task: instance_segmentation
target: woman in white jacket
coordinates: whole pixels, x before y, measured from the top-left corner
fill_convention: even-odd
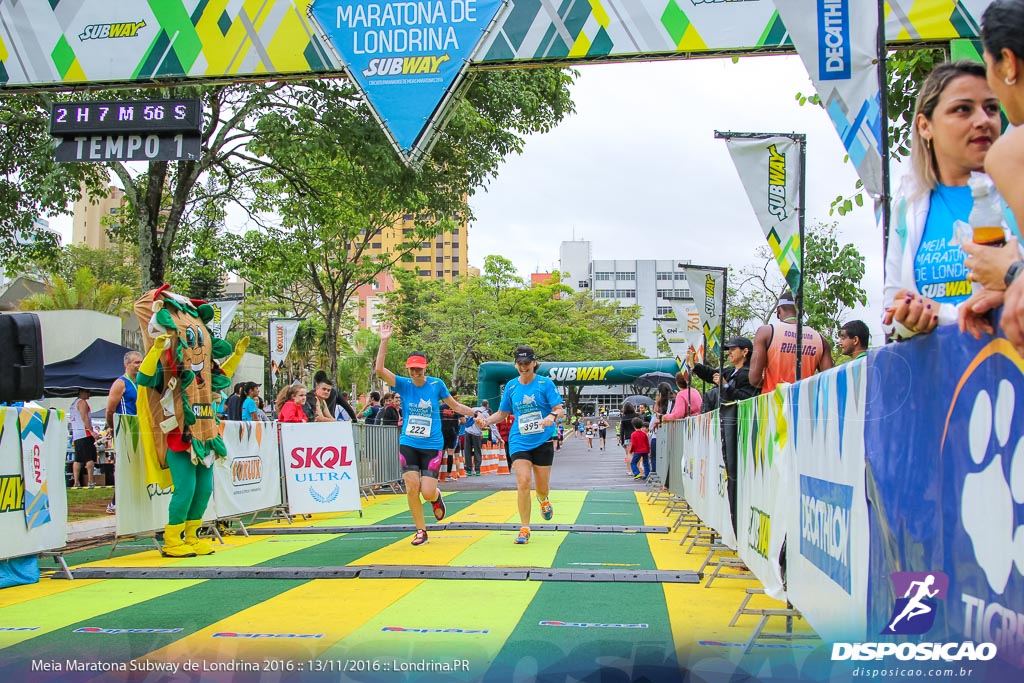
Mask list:
[[[893,201],[886,265],[884,300],[887,308],[883,321],[886,332],[898,340],[934,330],[937,325],[954,323],[957,318],[956,307],[970,297],[971,289],[955,225],[957,221],[967,222],[974,202],[967,181],[983,170],[986,154],[1000,134],[999,102],[986,80],[984,66],[967,60],[938,65],[922,85],[915,112],[912,133],[912,171],[903,181]],[[1016,233],[1011,214],[1006,209],[1007,225]]]

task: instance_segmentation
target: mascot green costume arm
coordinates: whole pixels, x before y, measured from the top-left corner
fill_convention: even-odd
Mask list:
[[[170,557],[186,557],[214,553],[212,546],[196,536],[213,490],[212,464],[215,458],[227,456],[214,405],[221,401],[248,343],[247,337],[233,349],[229,343],[212,335],[206,325],[213,317],[214,309],[206,301],[188,299],[169,291],[169,286],[165,285],[145,294],[134,306],[148,349],[137,377],[139,392],[138,401],[142,441],[150,482],[166,489],[168,472],[174,489],[170,501],[163,554]]]

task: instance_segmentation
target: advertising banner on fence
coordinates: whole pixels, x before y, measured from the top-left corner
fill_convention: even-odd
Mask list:
[[[682,491],[676,493],[687,501],[704,524],[719,532],[721,542],[731,548],[736,549],[736,540],[732,525],[728,495],[726,470],[722,447],[719,410],[668,423],[669,443],[676,447],[672,452],[674,456],[669,465],[671,472],[680,472],[680,477],[673,480],[681,482]]]
[[[271,385],[275,388],[280,373],[280,369],[286,358],[294,341],[301,319],[270,319],[269,324],[268,338],[270,353],[270,363]]]
[[[986,336],[979,341],[957,332],[956,326],[945,326],[911,344],[893,344],[871,352],[865,439],[871,535],[868,634],[904,634],[925,641],[971,641],[997,645],[997,660],[1012,671],[1004,677],[988,676],[986,680],[1020,680],[1024,666],[1024,642],[1020,631],[1024,616],[1024,360],[1005,339]],[[895,601],[914,598],[900,582],[910,574],[920,585],[934,586],[922,617],[916,618],[925,630],[913,629]],[[874,640],[893,640],[875,635]]]
[[[796,473],[796,495],[788,498],[787,569],[789,599],[825,641],[860,641],[865,640],[869,543],[869,533],[864,480],[864,411],[867,380],[867,363],[862,359],[845,364],[833,372],[817,375],[789,387],[793,418],[788,443]]]
[[[699,315],[702,334],[706,345],[704,357],[710,359],[710,364],[718,366],[721,350],[721,340],[725,297],[724,284],[725,269],[686,267],[686,277],[693,302]],[[678,318],[680,312],[676,307],[676,301],[671,302]]]
[[[780,600],[786,599],[780,563],[780,555],[786,538],[788,501],[797,495],[792,485],[792,457],[789,441],[792,429],[788,392],[785,387],[738,403],[737,469],[738,473],[737,549],[740,557],[763,584],[767,595]]]
[[[228,454],[227,458],[218,458],[214,465],[214,493],[211,506],[217,518],[235,516],[281,505],[280,457],[277,439],[278,435],[273,423],[254,421],[244,422],[226,421],[222,423],[224,441]]]
[[[352,422],[279,424],[282,458],[285,475],[287,502],[291,514],[302,514],[361,510],[361,505]]]
[[[795,292],[799,288],[802,256],[799,229],[799,191],[802,181],[803,170],[800,166],[800,144],[791,137],[766,135],[755,137],[726,137],[726,143],[743,186],[769,246],[789,287]]]
[[[64,546],[67,538],[67,501],[64,477],[67,442],[67,423],[64,411],[0,407],[0,559],[23,556]],[[33,505],[29,501],[28,490],[34,490]],[[23,460],[26,451],[30,462],[26,465]]]
[[[882,126],[877,61],[878,8],[875,3],[850,0],[774,0],[776,7],[807,70],[816,91],[866,189],[877,198],[883,194],[881,146],[882,142]]]

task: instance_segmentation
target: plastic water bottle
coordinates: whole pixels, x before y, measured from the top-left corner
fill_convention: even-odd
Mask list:
[[[1005,236],[1002,224],[1003,220],[1002,203],[998,194],[993,189],[990,181],[987,177],[973,174],[969,182],[973,200],[973,206],[968,221],[972,229],[972,241],[977,244],[1000,247],[1005,244]]]

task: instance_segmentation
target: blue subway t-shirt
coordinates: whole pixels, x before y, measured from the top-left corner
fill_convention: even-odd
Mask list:
[[[547,377],[537,376],[528,384],[523,385],[517,377],[506,383],[499,410],[513,414],[515,418],[510,430],[509,446],[511,454],[532,450],[553,438],[556,429],[553,425],[545,428],[540,425],[541,420],[550,414],[555,407],[564,402],[553,382]]]
[[[399,443],[416,448],[428,450],[441,450],[444,444],[441,426],[440,402],[449,397],[450,393],[442,380],[438,378],[427,376],[423,387],[417,387],[410,378],[396,375],[395,383],[393,387],[401,396],[403,412],[403,425]]]
[[[959,304],[971,296],[972,288],[964,263],[965,255],[960,247],[959,236],[955,234],[954,225],[956,221],[967,222],[973,207],[973,200],[970,187],[937,185],[932,192],[924,232],[914,260],[915,281],[921,294],[940,303]]]

